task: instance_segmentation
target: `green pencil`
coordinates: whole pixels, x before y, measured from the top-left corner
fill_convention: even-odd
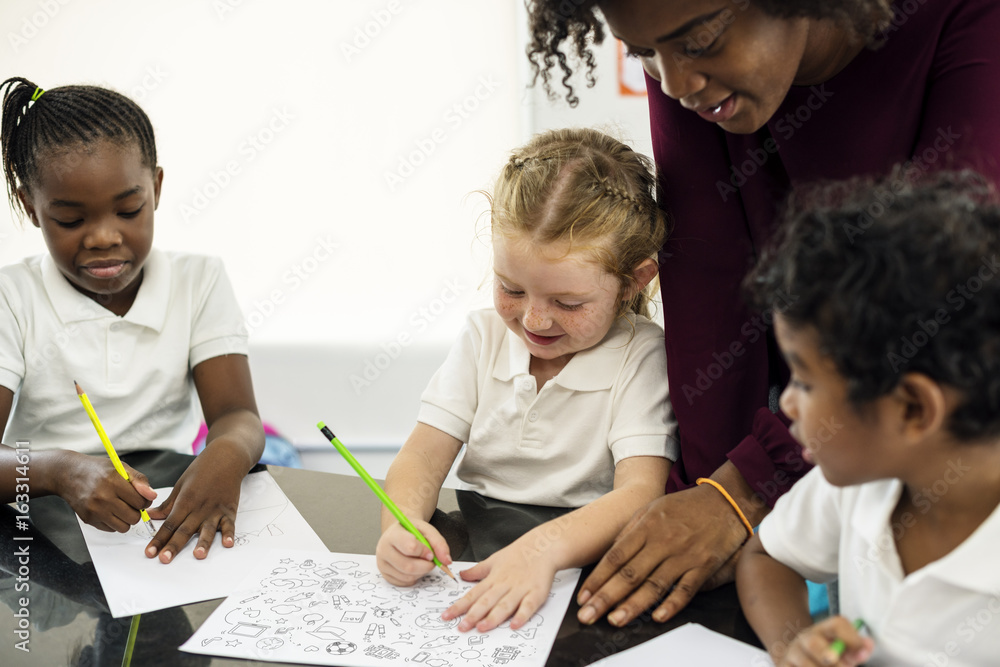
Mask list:
[[[831,650],[835,653],[838,658],[841,657],[846,649],[846,645],[844,641],[838,638],[833,641],[830,646]],[[853,623],[855,629],[860,630],[864,625],[864,621],[858,617]]]
[[[434,564],[441,569],[451,578],[457,581],[449,568],[440,561],[436,556],[433,549],[426,538],[413,524],[363,467],[325,424],[321,421],[316,425],[345,459],[405,529],[415,536],[419,542],[431,550]]]

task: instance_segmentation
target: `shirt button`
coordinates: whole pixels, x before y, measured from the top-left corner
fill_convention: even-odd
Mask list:
[[[121,362],[121,354],[116,352],[111,354],[111,358],[112,362],[117,364]]]
[[[120,328],[120,324],[117,322],[113,322],[115,323],[111,323],[109,329],[113,332],[118,331]]]
[[[525,379],[522,383],[522,390],[525,391],[530,391],[533,387],[534,383],[529,379]]]
[[[528,418],[530,422],[536,422],[538,418],[538,412],[534,411],[530,413]]]

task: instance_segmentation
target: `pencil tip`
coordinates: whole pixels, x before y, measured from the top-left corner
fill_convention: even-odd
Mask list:
[[[78,383],[74,380],[74,383],[76,391],[78,395],[82,395],[84,393],[82,389]]]

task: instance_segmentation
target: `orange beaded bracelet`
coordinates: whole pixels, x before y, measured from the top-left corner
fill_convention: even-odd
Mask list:
[[[721,484],[709,478],[702,477],[696,480],[696,484],[700,485],[704,483],[708,483],[714,487],[720,492],[736,511],[748,532],[748,538],[753,535],[753,528],[750,522],[732,497]]]

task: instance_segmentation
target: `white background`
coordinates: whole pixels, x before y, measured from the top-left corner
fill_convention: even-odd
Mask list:
[[[528,85],[531,73],[524,51],[528,21],[520,1],[418,0],[181,0],[173,2],[110,0],[3,0],[0,7],[2,77],[23,76],[46,88],[77,82],[108,86],[133,97],[152,119],[165,180],[156,220],[156,246],[222,256],[251,329],[251,359],[262,416],[302,445],[321,442],[314,422],[324,418],[347,444],[399,445],[412,426],[420,393],[471,308],[490,305],[488,225],[482,195],[510,150],[542,128],[572,125],[600,125],[648,154],[649,138],[645,99],[617,95],[615,46],[610,39],[600,51],[597,89],[578,88],[582,102],[576,110]],[[15,219],[0,204],[0,264],[46,251],[37,230]]]

